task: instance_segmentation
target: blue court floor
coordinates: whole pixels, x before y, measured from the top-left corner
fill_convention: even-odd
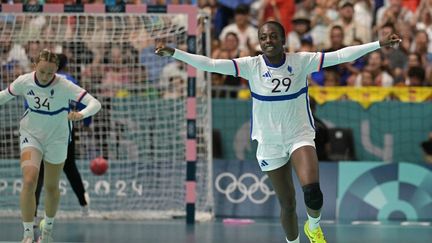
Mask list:
[[[233,243],[285,243],[281,226],[277,220],[258,220],[254,223],[246,225],[226,225],[219,219],[208,222],[197,223],[193,226],[186,225],[183,219],[174,220],[122,221],[117,220],[81,219],[59,219],[55,221],[54,238],[55,242],[68,243],[123,243],[127,242],[134,243]],[[432,227],[430,222],[419,224],[399,223],[401,222],[384,223],[376,222],[372,224],[368,223],[356,222],[345,223],[323,222],[321,225],[325,233],[328,243],[432,243]],[[20,242],[22,234],[22,225],[18,218],[0,218],[0,243],[11,242]],[[301,242],[305,243],[309,242],[301,231]]]

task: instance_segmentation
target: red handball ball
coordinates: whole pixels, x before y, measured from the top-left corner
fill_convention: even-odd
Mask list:
[[[93,174],[98,175],[102,175],[107,171],[108,167],[108,161],[104,158],[100,156],[92,160],[90,164],[90,168]]]

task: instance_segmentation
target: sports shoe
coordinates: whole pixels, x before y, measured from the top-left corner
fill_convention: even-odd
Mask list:
[[[304,227],[304,231],[306,235],[310,241],[310,243],[326,243],[323,233],[320,226],[314,230],[312,232],[309,228],[309,223],[310,222],[306,221]]]
[[[23,243],[33,243],[33,237],[24,237],[22,241],[20,242]]]
[[[84,217],[88,217],[89,215],[89,208],[87,204],[86,206],[82,206],[81,209],[81,216]]]
[[[85,200],[86,204],[87,205],[81,206],[81,213],[82,217],[88,217],[90,214],[90,198],[88,193],[86,192],[85,191],[84,196]]]
[[[45,225],[45,221],[44,219],[40,222],[39,226],[40,230],[42,233],[41,237],[39,239],[38,243],[53,243],[52,234],[52,228],[50,229],[46,228]]]
[[[88,193],[86,192],[85,191],[84,196],[86,202],[86,206],[89,206],[90,204],[90,197]]]

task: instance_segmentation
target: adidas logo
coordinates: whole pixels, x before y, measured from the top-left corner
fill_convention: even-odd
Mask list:
[[[269,71],[265,72],[262,76],[262,77],[269,78],[271,77],[271,75]]]
[[[262,160],[260,164],[261,167],[265,167],[265,166],[269,165],[268,162],[267,162],[264,160]]]
[[[34,96],[36,94],[32,91],[34,90],[30,90],[27,94],[28,95],[33,95]]]
[[[28,143],[28,139],[27,138],[23,138],[25,139],[21,142],[23,143],[21,144]]]
[[[26,228],[25,231],[28,232],[31,230],[28,228]]]

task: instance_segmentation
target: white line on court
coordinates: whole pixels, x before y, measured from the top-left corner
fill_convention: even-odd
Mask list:
[[[351,224],[354,225],[381,225],[381,222],[379,221],[352,221]]]
[[[431,225],[431,223],[429,222],[423,222],[407,221],[403,221],[405,222],[401,222],[401,226],[422,226],[427,227]]]

